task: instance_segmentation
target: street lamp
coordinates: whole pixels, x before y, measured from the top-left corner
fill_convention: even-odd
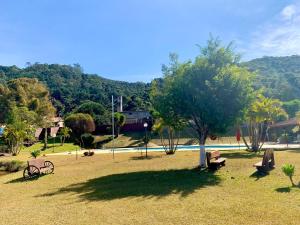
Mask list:
[[[143,125],[145,129],[145,137],[146,151],[146,159],[147,157],[147,146],[148,142],[147,131],[148,124],[146,121]]]

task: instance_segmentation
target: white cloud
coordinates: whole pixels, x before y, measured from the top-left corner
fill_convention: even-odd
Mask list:
[[[297,9],[295,5],[291,4],[292,5],[289,5],[282,9],[284,10],[281,11],[281,15],[284,20],[288,20],[292,19],[295,14],[297,13]]]
[[[258,30],[252,34],[252,38],[248,47],[247,48],[247,55],[251,55],[253,57],[264,56],[262,55],[280,56],[300,54],[300,4],[293,4],[287,6],[282,9],[282,11],[271,20],[264,24],[260,26]]]

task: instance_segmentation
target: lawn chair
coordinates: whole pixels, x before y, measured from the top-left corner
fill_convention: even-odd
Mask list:
[[[40,159],[33,159],[28,161],[28,164],[26,168],[24,169],[23,174],[23,178],[26,179],[38,178],[41,174],[49,174],[53,173],[54,169],[54,167],[53,163],[49,161],[44,161],[46,160],[42,159],[38,158]]]
[[[274,151],[271,149],[267,149],[266,151],[265,149],[264,155],[262,161],[259,162],[253,165],[255,168],[256,166],[257,171],[261,173],[266,173],[270,170],[274,168],[275,168]]]

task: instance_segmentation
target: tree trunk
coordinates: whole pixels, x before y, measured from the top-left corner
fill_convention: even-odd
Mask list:
[[[46,150],[48,145],[48,132],[46,127],[45,129],[44,142],[44,150]]]
[[[207,136],[207,131],[203,131],[201,132],[197,132],[199,133],[199,137],[200,153],[200,159],[199,164],[200,168],[206,168],[206,159],[205,144]]]
[[[295,187],[296,186],[293,180],[292,176],[289,176],[289,178],[291,182],[293,187]]]

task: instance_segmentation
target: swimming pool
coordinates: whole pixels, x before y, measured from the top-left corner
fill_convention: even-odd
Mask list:
[[[209,150],[214,149],[224,150],[229,149],[244,149],[247,147],[244,145],[207,145],[206,144],[205,149]],[[179,145],[177,148],[177,150],[187,151],[200,150],[200,146],[198,145]],[[139,151],[146,150],[146,148],[144,147],[137,147],[133,148],[116,148],[115,151],[134,150],[141,150]],[[148,147],[147,150],[150,151],[164,151],[164,148],[162,147]]]

